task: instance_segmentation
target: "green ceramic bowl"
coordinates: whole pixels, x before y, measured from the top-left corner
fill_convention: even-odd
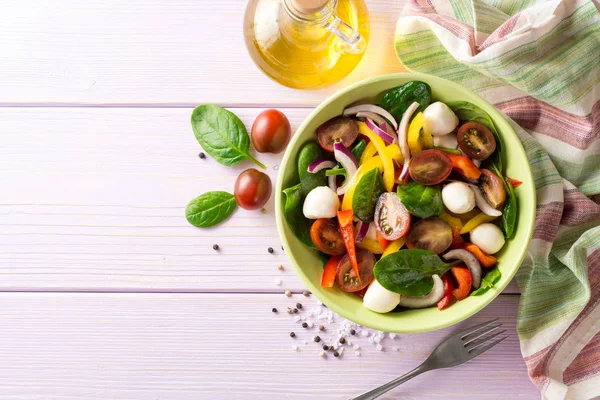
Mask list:
[[[482,309],[501,293],[516,273],[525,255],[533,230],[535,214],[535,192],[532,174],[522,145],[516,134],[504,117],[491,105],[468,89],[445,79],[419,73],[400,73],[376,77],[359,82],[340,91],[325,101],[312,112],[296,132],[284,155],[276,187],[275,204],[278,231],[287,255],[297,273],[309,289],[328,307],[344,317],[361,325],[384,331],[402,333],[431,331],[455,324],[473,315]],[[297,154],[302,145],[308,141],[316,140],[316,128],[328,119],[341,114],[344,108],[353,103],[360,102],[376,103],[386,90],[413,80],[424,81],[431,86],[433,99],[445,102],[463,100],[476,104],[490,115],[499,131],[504,153],[504,162],[507,175],[523,182],[517,191],[519,213],[515,236],[508,242],[497,256],[502,277],[499,283],[491,290],[480,296],[471,296],[442,311],[432,308],[378,314],[363,307],[361,299],[336,288],[321,288],[322,263],[317,254],[303,245],[288,228],[283,212],[284,198],[282,190],[297,183]]]

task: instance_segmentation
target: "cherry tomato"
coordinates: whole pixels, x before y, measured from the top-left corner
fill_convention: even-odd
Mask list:
[[[457,135],[458,144],[461,150],[468,156],[473,159],[484,160],[490,156],[496,150],[496,141],[494,136],[487,127],[476,122],[467,122],[459,128]]]
[[[360,281],[358,280],[354,271],[352,268],[348,255],[345,255],[339,263],[337,273],[337,283],[342,290],[346,292],[356,292],[361,290],[368,286],[374,278],[374,274],[373,271],[376,260],[371,252],[364,250],[357,250],[356,255],[359,268],[360,277]]]
[[[274,109],[269,109],[260,113],[255,120],[252,126],[251,133],[251,137],[252,143],[256,150],[261,153],[279,153],[284,150],[288,143],[291,135],[291,129],[289,121],[283,113]]]
[[[374,218],[375,226],[377,231],[382,238],[386,240],[393,241],[398,239],[405,235],[410,226],[411,216],[409,212],[399,199],[396,193],[388,193],[382,194],[379,198],[375,209]]]
[[[329,255],[341,255],[346,253],[346,249],[337,223],[333,219],[325,218],[318,218],[312,225],[310,231],[311,240],[318,250]]]
[[[272,192],[272,184],[268,175],[253,168],[249,168],[241,173],[236,180],[234,188],[234,196],[239,206],[248,210],[254,210],[262,208],[266,204],[270,197]]]
[[[452,170],[452,163],[447,154],[439,150],[433,149],[429,149],[421,152],[410,160],[409,169],[409,173],[412,179],[418,183],[425,185],[434,185],[440,183],[448,177]]]
[[[437,217],[429,217],[419,221],[412,226],[406,238],[406,244],[409,249],[418,249],[429,250],[439,254],[448,248],[453,242],[452,230],[449,224]]]
[[[495,209],[504,203],[506,199],[506,190],[503,183],[501,179],[497,174],[490,170],[486,169],[481,169],[480,186],[487,200]]]
[[[358,135],[359,131],[357,123],[349,117],[339,116],[325,122],[317,128],[317,134],[319,143],[322,148],[329,152],[334,152],[334,143],[340,141],[345,147],[349,148],[356,139]]]

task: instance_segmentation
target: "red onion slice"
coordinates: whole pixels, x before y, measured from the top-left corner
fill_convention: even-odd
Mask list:
[[[361,222],[360,219],[357,225],[358,231],[355,241],[355,242],[360,243],[366,236],[369,229],[370,224]]]
[[[334,161],[326,160],[318,160],[311,163],[308,167],[308,172],[311,173],[316,173],[324,169],[328,168],[332,168],[336,166],[337,165]]]
[[[356,173],[358,166],[358,162],[349,150],[340,142],[336,142],[334,145],[334,154],[335,158],[342,166],[346,171],[347,175],[345,180],[343,184],[336,191],[338,195],[345,194],[348,187],[353,178]]]
[[[368,128],[380,137],[386,144],[390,144],[393,143],[394,139],[393,137],[387,134],[387,132],[382,129],[374,123],[374,122],[367,118],[365,122]]]
[[[468,184],[474,193],[477,206],[484,214],[495,217],[501,216],[502,212],[496,209],[489,204],[478,187],[472,184]]]
[[[397,132],[389,125],[385,122],[381,124],[380,123],[380,128],[385,131],[387,132],[387,134],[394,138],[393,144],[394,143],[398,143],[398,139]]]
[[[400,127],[398,131],[398,143],[402,153],[404,160],[403,168],[400,175],[400,179],[404,180],[408,175],[409,170],[410,152],[407,141],[408,129],[410,120],[413,114],[420,104],[417,102],[413,102],[408,108],[403,115],[400,123]]]
[[[464,262],[467,267],[470,271],[472,276],[472,284],[473,288],[477,289],[480,287],[482,274],[482,269],[480,264],[476,257],[470,252],[466,250],[462,249],[455,249],[448,252],[442,256],[446,261],[457,259]]]
[[[381,116],[390,122],[395,129],[399,129],[397,123],[395,119],[389,112],[382,108],[378,106],[371,104],[364,104],[346,108],[342,114],[348,116],[351,115],[355,115],[360,112],[371,112],[377,114]]]
[[[364,111],[365,112],[360,112],[356,113],[356,117],[361,118],[368,118],[370,119],[379,125],[386,122],[385,118],[382,117],[378,114],[372,112],[368,112]]]

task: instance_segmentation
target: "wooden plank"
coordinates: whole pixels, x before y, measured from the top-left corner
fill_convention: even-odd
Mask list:
[[[286,313],[272,314],[271,308],[302,301],[304,316],[316,305],[315,299],[296,296],[290,299],[280,295],[188,294],[5,294],[0,294],[0,333],[5,342],[0,365],[0,397],[7,400],[70,399],[214,399],[278,399],[282,398],[313,399],[341,399],[351,397],[396,377],[418,365],[444,337],[457,328],[416,335],[403,335],[382,340],[383,351],[379,352],[365,337],[350,337],[351,341],[361,347],[359,357],[348,348],[340,358],[320,359],[318,343],[311,342],[317,327],[305,331]],[[517,298],[502,297],[460,326],[464,327],[498,317],[508,331],[509,339],[479,358],[456,368],[431,372],[408,382],[383,398],[390,399],[444,398],[530,399],[540,395],[528,379],[515,331]],[[340,325],[336,320],[320,334],[326,342],[332,340]],[[289,331],[297,332],[296,340],[289,337]],[[299,346],[299,351],[292,350],[293,343]]]
[[[402,70],[401,66],[395,55],[393,41],[396,20],[405,1],[368,1],[371,23],[371,39],[366,55],[357,69],[342,82],[332,87],[316,91],[302,91],[285,88],[269,79],[253,64],[245,46],[243,34],[243,19],[246,0],[227,0],[208,2],[189,0],[133,0],[125,3],[118,0],[67,0],[57,4],[32,0],[4,3],[0,15],[0,104],[181,104],[192,105],[202,102],[212,102],[231,105],[268,104],[313,106],[339,89],[364,78]]]
[[[189,225],[184,216],[185,204],[200,193],[211,190],[232,191],[236,175],[253,164],[247,162],[235,167],[223,167],[212,159],[200,160],[197,154],[201,149],[193,136],[189,122],[190,109],[34,108],[0,108],[0,129],[2,156],[0,162],[0,266],[3,272],[0,290],[173,290],[210,291],[235,290],[280,292],[286,289],[300,290],[304,288],[291,269],[281,248],[276,228],[272,200],[266,205],[267,213],[238,210],[231,219],[215,229],[202,230]],[[268,174],[275,180],[282,156],[259,156],[268,166]],[[311,110],[307,109],[286,109],[294,130]],[[233,109],[249,127],[261,109]],[[286,266],[284,273],[277,270],[279,263]],[[221,251],[212,251],[213,244],[219,244]],[[271,245],[276,250],[273,255],[266,251]],[[282,286],[275,285],[275,279],[282,279]],[[508,293],[519,293],[511,286]]]

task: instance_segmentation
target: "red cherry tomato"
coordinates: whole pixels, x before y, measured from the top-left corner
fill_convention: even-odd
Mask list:
[[[318,218],[312,225],[310,231],[311,240],[318,250],[329,255],[341,255],[346,253],[346,249],[337,223],[333,219],[325,218]]]
[[[420,220],[412,226],[406,238],[406,244],[409,249],[420,249],[432,251],[438,254],[442,253],[445,250],[452,244],[453,240],[452,229],[448,223],[436,217],[431,217]]]
[[[334,152],[334,143],[339,141],[347,148],[351,146],[358,136],[359,131],[357,123],[351,118],[344,116],[338,116],[327,121],[317,128],[317,135],[320,146],[325,150],[329,152]]]
[[[262,208],[270,198],[272,190],[272,184],[268,175],[253,168],[249,168],[241,173],[236,180],[234,188],[234,196],[239,206],[248,210],[254,210]]]
[[[457,139],[460,149],[468,156],[473,159],[484,160],[490,156],[496,150],[496,142],[495,138],[488,128],[483,125],[476,122],[467,122],[460,127],[457,133]]]
[[[433,149],[423,151],[411,159],[409,166],[409,172],[412,179],[418,183],[425,185],[434,185],[440,183],[448,177],[452,170],[452,163],[447,154],[439,150]]]
[[[252,143],[258,152],[263,153],[279,153],[284,150],[288,143],[291,135],[291,129],[289,121],[283,113],[274,109],[269,109],[260,113],[255,120],[252,126],[251,133],[251,137]]]
[[[360,279],[357,279],[356,275],[353,269],[348,255],[345,255],[341,260],[338,266],[337,273],[337,282],[342,291],[349,292],[356,292],[361,290],[368,286],[374,278],[374,275],[373,271],[376,260],[371,252],[364,250],[357,250],[356,255],[359,269]]]
[[[411,215],[395,193],[382,193],[379,198],[375,209],[374,218],[375,226],[378,234],[383,239],[389,241],[394,241],[404,236],[409,229],[411,221]]]

